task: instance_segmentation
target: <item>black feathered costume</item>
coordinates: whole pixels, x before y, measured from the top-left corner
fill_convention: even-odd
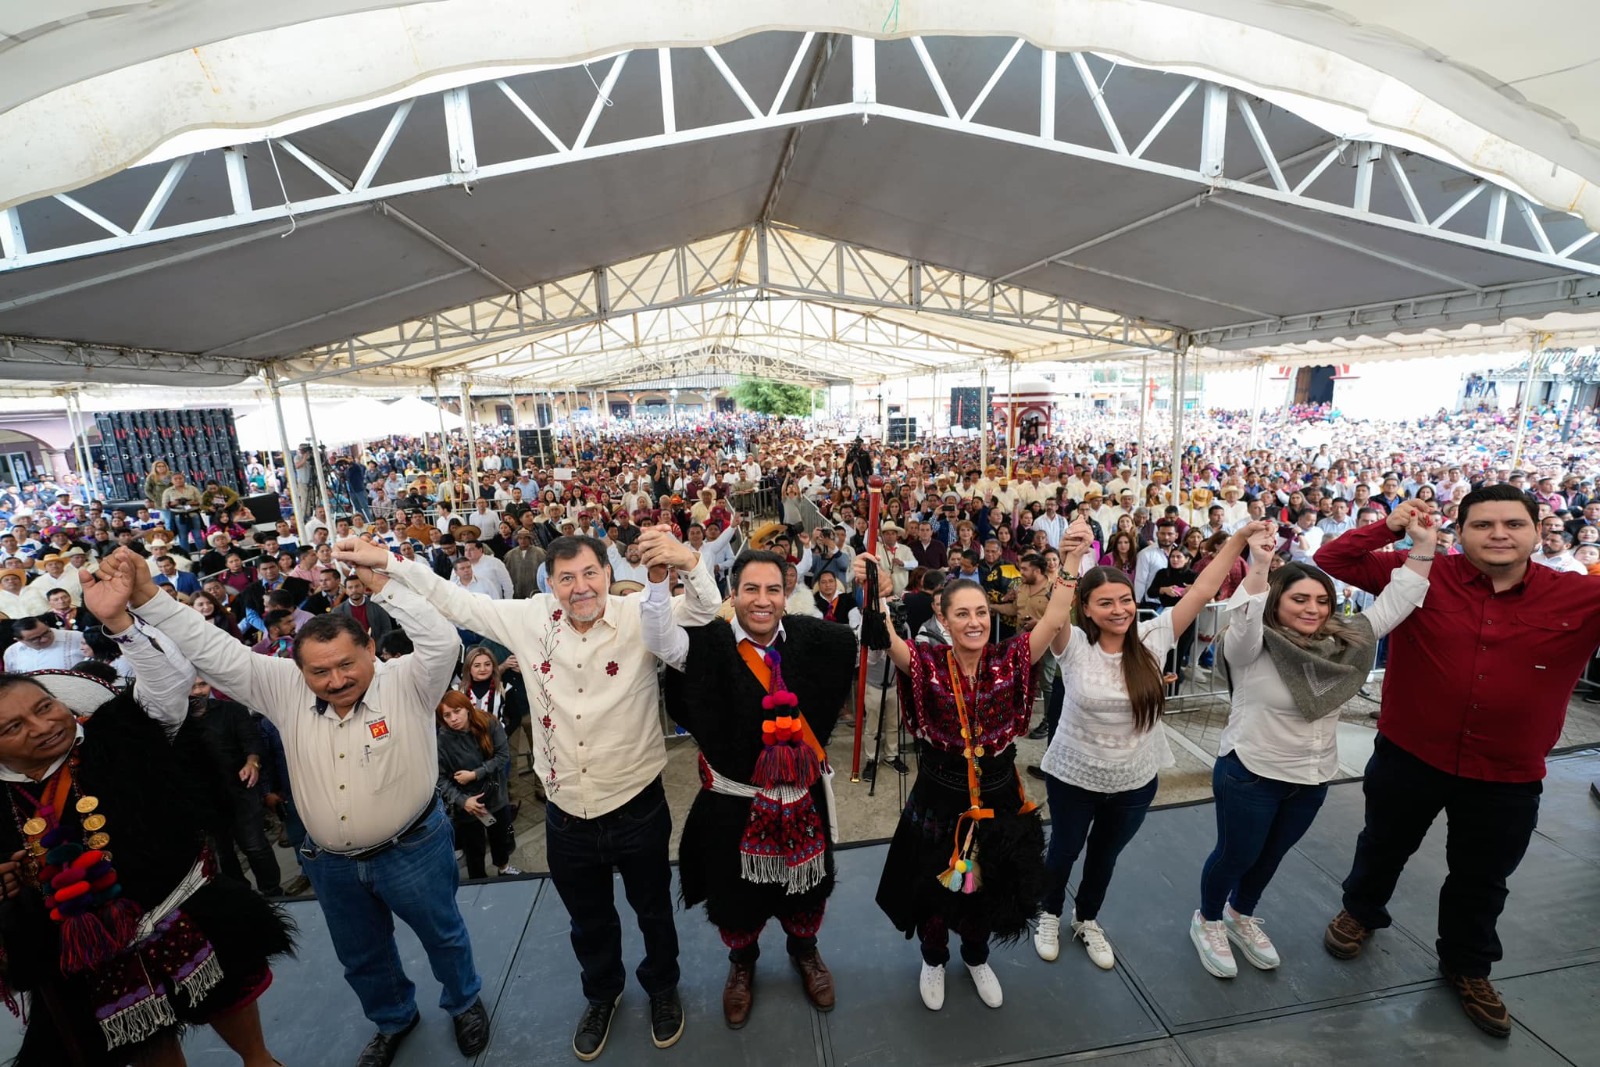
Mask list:
[[[821,779],[808,790],[820,823],[823,841],[821,878],[801,892],[783,884],[757,884],[744,877],[747,829],[751,824],[752,798],[713,791],[703,765],[702,785],[685,822],[679,851],[682,897],[687,906],[705,903],[707,916],[733,947],[730,935],[756,935],[768,919],[819,914],[834,885],[834,844],[828,831],[832,817],[827,789]],[[720,620],[687,630],[691,644],[683,670],[666,670],[664,687],[668,712],[698,743],[704,763],[725,779],[744,784],[753,783],[766,748],[762,725],[786,711],[763,706],[769,692],[741,655],[732,625]],[[776,643],[783,681],[818,741],[825,745],[849,693],[856,652],[855,636],[847,626],[792,615],[783,620],[783,635]]]
[[[25,846],[24,826],[51,782],[70,769],[72,802],[64,805],[60,829],[70,842],[88,839],[76,801],[91,796],[103,824],[122,897],[136,904],[146,918],[155,919],[181,883],[200,881],[197,865],[210,877],[175,907],[149,937],[131,949],[125,940],[103,964],[85,973],[63,974],[62,924],[51,918],[39,889],[29,888],[0,902],[0,987],[9,1003],[16,994],[29,994],[30,1008],[17,1067],[123,1064],[155,1037],[248,1006],[271,982],[270,959],[292,952],[293,925],[283,912],[240,881],[215,871],[200,820],[210,801],[203,788],[209,777],[203,755],[185,731],[169,744],[161,726],[146,716],[129,691],[110,698],[83,721],[81,738],[66,765],[38,783],[0,782],[0,855],[9,856]],[[149,980],[129,982],[133,973]]]

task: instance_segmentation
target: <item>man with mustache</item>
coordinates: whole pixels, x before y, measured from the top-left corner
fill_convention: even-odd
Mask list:
[[[551,878],[571,918],[571,941],[580,965],[586,1006],[574,1034],[573,1050],[582,1061],[594,1060],[602,1052],[626,983],[613,889],[613,873],[619,873],[643,935],[645,956],[636,973],[650,1000],[651,1039],[659,1049],[675,1044],[684,1028],[668,851],[672,823],[660,775],[668,760],[658,717],[657,638],[645,635],[640,597],[612,596],[606,543],[590,536],[564,535],[548,544],[546,560],[551,591],[523,600],[492,600],[439,579],[422,564],[395,559],[382,547],[355,540],[341,542],[335,554],[348,563],[386,572],[398,584],[420,594],[449,621],[508,647],[523,667],[535,730],[534,763],[546,790],[547,847]],[[675,598],[666,619],[681,626],[700,626],[714,619],[721,599],[700,554],[659,525],[642,531],[637,542],[643,564],[662,578],[670,565],[680,571],[686,595]]]

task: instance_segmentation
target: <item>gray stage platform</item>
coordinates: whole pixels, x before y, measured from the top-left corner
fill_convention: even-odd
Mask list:
[[[643,994],[631,984],[601,1063],[616,1065],[680,1063],[894,1067],[1102,1061],[1110,1067],[1177,1065],[1441,1064],[1600,1065],[1600,810],[1587,785],[1600,774],[1600,752],[1552,761],[1537,836],[1511,886],[1511,903],[1500,925],[1507,956],[1494,975],[1518,1023],[1510,1041],[1495,1041],[1474,1030],[1436,974],[1433,941],[1445,829],[1441,821],[1408,869],[1392,906],[1398,922],[1353,963],[1335,962],[1320,946],[1322,928],[1335,909],[1361,815],[1360,784],[1335,785],[1313,830],[1284,864],[1261,910],[1286,962],[1277,972],[1244,971],[1231,982],[1204,974],[1186,937],[1200,865],[1214,838],[1209,804],[1154,811],[1121,860],[1102,921],[1120,957],[1114,972],[1100,972],[1072,945],[1055,964],[1042,963],[1027,943],[997,950],[994,959],[1007,1002],[998,1012],[983,1008],[962,969],[952,967],[944,1012],[929,1013],[917,997],[917,949],[893,931],[871,901],[885,849],[873,846],[845,850],[821,945],[839,986],[839,1007],[825,1016],[810,1009],[783,955],[781,935],[774,925],[758,972],[756,1005],[747,1029],[729,1032],[720,1019],[720,992],[726,969],[724,949],[698,913],[679,918],[688,1027],[679,1045],[663,1053],[650,1045]],[[564,909],[543,879],[466,886],[460,891],[494,1019],[494,1039],[476,1064],[496,1067],[573,1063],[569,1036],[582,1007]],[[262,1008],[272,1048],[291,1067],[351,1064],[369,1032],[326,941],[321,911],[311,902],[291,905],[302,931],[300,958],[282,966]],[[399,939],[425,1018],[396,1061],[407,1067],[461,1063],[419,945],[403,927]],[[208,1030],[189,1038],[191,1063],[236,1063]],[[625,947],[631,966],[639,960],[639,937],[624,906]]]

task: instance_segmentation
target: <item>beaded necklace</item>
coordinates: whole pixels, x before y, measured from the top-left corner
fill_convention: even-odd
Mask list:
[[[42,893],[51,918],[61,925],[61,970],[68,974],[94,970],[131,942],[141,912],[137,905],[123,897],[119,877],[106,846],[110,843],[106,816],[98,811],[99,798],[83,793],[75,779],[81,756],[75,749],[47,783],[38,799],[17,784],[6,790],[7,805],[24,844],[23,880]],[[62,820],[70,805],[79,818],[77,834],[72,834]],[[33,813],[24,820],[24,807]]]

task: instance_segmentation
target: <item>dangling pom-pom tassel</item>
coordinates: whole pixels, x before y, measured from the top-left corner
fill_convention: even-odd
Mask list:
[[[125,896],[120,896],[100,911],[100,916],[103,924],[116,944],[122,949],[132,945],[137,935],[140,920],[143,914],[142,910],[138,904]]]
[[[96,969],[117,952],[119,947],[105,927],[92,912],[65,917],[61,925],[61,969],[64,974],[75,974]]]

